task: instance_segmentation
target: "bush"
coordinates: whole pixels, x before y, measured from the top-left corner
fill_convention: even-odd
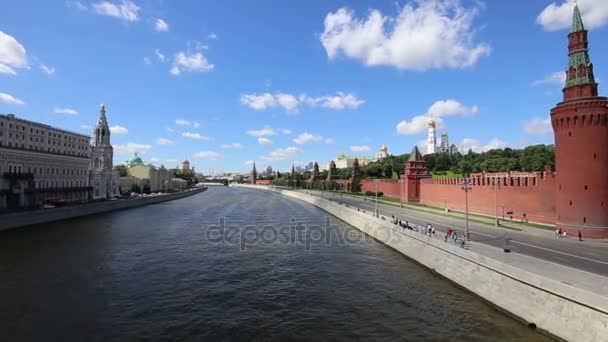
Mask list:
[[[376,193],[372,191],[365,191],[365,196],[374,196],[375,198],[376,194]],[[383,196],[383,192],[378,192],[377,195],[379,197]]]

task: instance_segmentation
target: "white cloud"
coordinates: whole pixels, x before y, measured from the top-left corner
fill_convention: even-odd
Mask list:
[[[283,160],[294,157],[303,151],[295,147],[288,147],[286,148],[280,148],[271,152],[261,158],[265,160],[266,161],[272,161]]]
[[[79,112],[75,110],[70,108],[54,108],[53,111],[54,113],[58,114],[77,115],[78,113]]]
[[[174,133],[175,131],[176,130],[170,127],[166,127],[166,130],[171,133]]]
[[[213,151],[202,151],[194,154],[194,157],[199,158],[203,158],[215,160],[217,159],[221,159],[223,156],[220,154]]]
[[[217,34],[212,32],[213,33],[208,34],[207,38],[210,39],[214,40],[218,38]]]
[[[546,30],[551,31],[568,28],[571,26],[572,22],[573,9],[575,0],[567,0],[565,1],[560,1],[560,4],[554,2],[547,6],[543,10],[538,16],[536,22]],[[608,2],[605,0],[585,0],[579,2],[579,7],[586,28],[591,29],[599,28],[608,22]]]
[[[152,64],[152,63],[149,57],[145,57],[143,58],[144,64],[148,65]]]
[[[289,113],[298,113],[300,105],[305,104],[311,107],[321,106],[325,108],[337,110],[348,109],[356,109],[366,101],[359,99],[354,94],[346,94],[342,92],[338,92],[334,95],[311,97],[305,94],[297,95],[286,93],[278,93],[274,94],[268,93],[250,94],[242,94],[240,99],[241,103],[253,109],[258,111],[276,107],[281,107]]]
[[[23,105],[26,103],[25,102],[9,94],[3,93],[0,92],[0,101],[6,103],[6,104],[17,105]]]
[[[398,133],[405,135],[412,135],[424,132],[428,129],[428,125],[431,120],[436,121],[437,129],[441,129],[445,127],[443,118],[451,116],[467,117],[476,114],[479,110],[477,106],[468,107],[455,100],[450,99],[437,101],[429,107],[426,113],[414,116],[410,121],[404,120],[398,123],[396,127]]]
[[[155,53],[157,57],[160,62],[164,62],[166,61],[166,57],[158,48],[157,50],[156,48]]]
[[[292,132],[290,129],[280,129],[280,132],[285,135],[289,135],[293,133]]]
[[[201,124],[199,122],[195,121],[192,123],[192,124],[194,128],[198,128]]]
[[[116,154],[127,155],[132,155],[135,153],[144,154],[153,147],[149,145],[130,142],[129,143],[121,145],[113,145],[114,150]]]
[[[324,31],[321,35],[320,40],[325,49],[329,59],[334,59],[342,55],[360,61],[369,66],[389,65],[405,70],[422,70],[444,68],[460,68],[472,66],[481,58],[490,54],[491,49],[488,44],[474,42],[475,30],[473,20],[478,14],[481,7],[464,8],[459,0],[426,0],[424,1],[413,1],[405,5],[396,17],[384,16],[379,10],[371,10],[367,19],[355,18],[353,11],[347,8],[341,8],[335,12],[327,14],[324,23]]]
[[[11,68],[6,65],[2,64],[0,64],[0,74],[12,75],[12,76],[16,75],[16,71],[15,70]]]
[[[255,162],[253,160],[249,160],[244,163],[247,165],[251,165]]]
[[[248,129],[247,134],[254,137],[269,136],[276,135],[276,133],[273,128],[268,127],[264,127],[264,128],[257,130],[249,130]]]
[[[268,145],[273,144],[272,140],[269,139],[264,137],[260,137],[257,139],[259,144],[264,145]]]
[[[534,81],[533,84],[534,86],[543,85],[551,85],[564,86],[566,81],[566,75],[565,71],[558,71],[546,76],[544,79]]]
[[[302,133],[297,137],[293,139],[293,142],[297,144],[304,144],[314,142],[323,142],[327,144],[330,144],[334,142],[333,138],[324,138],[323,136],[306,132]]]
[[[128,133],[128,129],[124,127],[116,125],[117,126],[114,126],[110,127],[110,131],[112,134],[119,135],[123,135]]]
[[[177,125],[186,126],[190,126],[191,124],[191,122],[187,120],[183,119],[176,119],[175,122]]]
[[[79,1],[67,1],[66,4],[69,7],[75,6],[78,10],[85,11],[88,9],[86,6]]]
[[[169,31],[169,26],[165,20],[158,18],[156,19],[155,20],[155,31],[160,32],[165,32]]]
[[[94,128],[90,125],[82,125],[81,124],[80,129],[87,130]]]
[[[209,63],[206,57],[200,52],[192,53],[184,52],[182,51],[175,54],[172,66],[169,72],[173,75],[179,75],[183,72],[207,72],[213,69],[214,65]]]
[[[92,4],[92,8],[95,12],[99,14],[113,17],[130,22],[134,22],[139,20],[139,16],[138,13],[140,9],[136,4],[130,1],[126,0],[122,0],[120,4],[111,3],[107,1],[103,1]]]
[[[470,150],[474,151],[479,153],[488,151],[494,149],[502,149],[508,146],[506,143],[500,139],[494,138],[488,143],[484,144],[480,142],[476,139],[468,138],[464,138],[459,145],[459,149],[462,153],[466,153]]]
[[[184,137],[192,139],[201,140],[209,140],[209,137],[202,135],[198,133],[187,132],[183,132],[182,135]]]
[[[365,153],[371,151],[371,149],[369,146],[365,145],[361,145],[359,146],[350,146],[350,151],[356,153]]]
[[[29,68],[28,63],[27,53],[23,45],[22,45],[13,37],[1,31],[0,32],[0,74],[16,75],[15,69],[25,69]]]
[[[242,144],[238,143],[231,143],[229,144],[223,144],[222,143],[221,148],[226,149],[241,149],[243,148]]]
[[[44,72],[49,75],[51,75],[55,74],[56,70],[54,67],[50,67],[45,65],[40,65],[40,69]]]
[[[160,138],[157,140],[157,144],[160,145],[171,145],[175,142],[169,139],[164,138]]]
[[[553,130],[550,117],[535,117],[529,121],[524,124],[524,130],[527,134],[534,135],[543,135],[553,133]]]
[[[300,96],[300,100],[305,103],[313,107],[320,104],[322,107],[331,109],[340,110],[347,108],[350,109],[356,109],[366,101],[358,99],[355,95],[351,94],[345,94],[341,92],[337,92],[337,94],[332,96],[310,97],[304,94]]]

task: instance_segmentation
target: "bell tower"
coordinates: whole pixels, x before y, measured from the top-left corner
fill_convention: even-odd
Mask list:
[[[106,116],[106,112],[105,105],[101,104],[100,108],[99,117],[94,132],[94,137],[91,148],[90,170],[103,171],[112,171],[113,165],[113,148],[110,141],[110,131]]]
[[[595,80],[588,48],[588,33],[585,29],[578,5],[575,3],[571,30],[568,36],[568,52],[569,60],[566,72],[566,82],[563,92],[563,101],[551,110],[551,120],[554,131],[556,156],[556,199],[557,227],[567,231],[569,235],[576,235],[580,230],[584,237],[608,237],[608,98],[598,96],[598,85]]]

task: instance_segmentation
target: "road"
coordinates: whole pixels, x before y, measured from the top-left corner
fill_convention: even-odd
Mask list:
[[[533,235],[520,231],[497,228],[487,225],[469,222],[470,240],[496,247],[503,248],[505,232],[511,239],[511,252],[520,253],[559,264],[602,275],[608,276],[608,242],[604,241],[600,242],[586,241],[580,242],[574,237],[563,239]],[[432,224],[437,230],[444,233],[449,229],[455,230],[463,235],[465,223],[461,220],[405,208],[385,204],[378,202],[378,213],[390,220],[393,215],[399,219],[420,225]],[[341,196],[336,193],[323,192],[323,196],[333,201],[340,202],[373,213],[376,205],[374,199],[367,199],[351,196]],[[321,191],[305,191],[316,196],[321,196]]]

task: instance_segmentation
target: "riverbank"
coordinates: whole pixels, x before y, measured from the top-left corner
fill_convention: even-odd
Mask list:
[[[602,341],[608,334],[608,278],[516,253],[505,253],[500,249],[477,243],[471,243],[466,250],[440,238],[429,237],[409,230],[403,230],[390,223],[390,217],[382,219],[330,201],[300,192],[273,189],[281,194],[307,202],[320,208],[353,226],[464,288],[481,297],[490,303],[522,320],[532,327],[536,327],[558,338],[571,341]],[[263,190],[272,190],[261,186],[246,186]]]
[[[0,231],[10,230],[32,225],[41,224],[84,216],[109,212],[118,210],[122,210],[152,204],[179,199],[197,194],[206,191],[208,188],[201,188],[154,196],[132,198],[110,201],[94,202],[71,206],[53,208],[51,209],[40,209],[4,214],[0,215]]]

